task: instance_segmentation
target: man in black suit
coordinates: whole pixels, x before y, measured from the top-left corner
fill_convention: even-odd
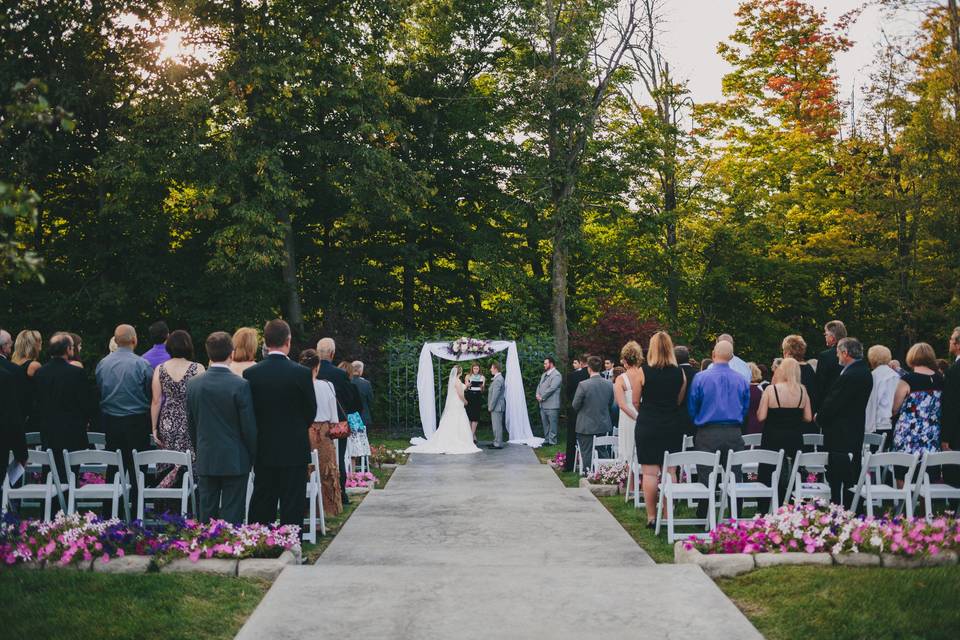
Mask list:
[[[231,336],[225,332],[214,332],[206,339],[206,351],[211,364],[205,374],[193,377],[187,384],[188,429],[197,455],[194,470],[198,477],[199,499],[199,516],[201,520],[222,519],[235,524],[243,524],[248,477],[252,462],[256,459],[257,431],[249,382],[233,373],[229,367],[232,358],[233,346]]]
[[[837,348],[838,342],[847,336],[847,332],[844,323],[838,320],[833,320],[825,324],[824,331],[825,342],[828,348],[819,354],[817,361],[815,386],[811,400],[815,414],[839,375],[842,368],[838,361]]]
[[[333,338],[325,337],[318,341],[316,349],[321,361],[316,379],[329,381],[333,385],[338,405],[338,416],[340,421],[345,421],[347,414],[361,412],[359,394],[351,382],[346,372],[332,364],[336,351],[336,346]],[[347,467],[345,458],[346,448],[346,441],[337,441],[338,454],[342,500],[345,505],[350,503],[346,490]]]
[[[948,349],[954,361],[946,373],[941,404],[941,446],[943,451],[960,450],[960,327],[955,327],[951,335]],[[954,486],[960,486],[960,476],[955,467],[948,465],[944,468],[944,480]]]
[[[690,363],[690,354],[688,346],[676,346],[674,349],[676,359],[685,379],[685,386],[684,395],[680,407],[686,407],[689,393],[692,387],[692,383],[694,378],[698,372]],[[685,435],[694,435],[696,430],[688,411],[681,411],[680,419],[683,423]]]
[[[860,342],[854,338],[843,338],[837,344],[837,355],[841,372],[822,401],[816,420],[824,435],[824,448],[828,453],[827,479],[831,489],[831,502],[849,507],[853,497],[849,489],[854,487],[860,475],[865,423],[865,409],[874,384],[869,366],[863,359],[863,348]]]
[[[35,390],[31,426],[40,431],[43,449],[52,448],[61,482],[65,482],[66,478],[62,453],[64,449],[71,451],[87,449],[89,445],[86,432],[88,423],[95,417],[96,397],[83,369],[68,364],[74,353],[73,340],[69,334],[58,334],[51,339],[48,351],[50,360],[39,369],[34,377]]]
[[[12,450],[15,461],[25,464],[27,456],[27,449],[25,439],[25,409],[20,402],[28,381],[23,368],[16,365],[9,361],[13,345],[12,336],[6,331],[0,328],[0,484],[7,471],[9,455]]]
[[[590,378],[587,366],[582,367],[568,374],[565,386],[567,401],[566,444],[564,472],[573,472],[576,452],[576,432],[577,412],[572,406],[572,402],[580,383]],[[583,366],[589,358],[589,354],[584,354],[578,359]]]
[[[309,445],[308,430],[316,415],[317,408],[311,370],[291,361],[288,356],[291,344],[290,326],[284,320],[277,319],[267,322],[264,328],[264,342],[268,353],[261,362],[245,370],[243,376],[250,384],[257,429],[257,437],[254,487],[250,506],[249,521],[267,524],[276,521],[278,500],[280,508],[280,523],[302,525],[306,491],[306,474],[309,461]]]

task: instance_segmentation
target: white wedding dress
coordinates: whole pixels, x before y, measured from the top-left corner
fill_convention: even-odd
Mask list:
[[[482,452],[474,443],[469,420],[465,409],[464,398],[465,385],[459,380],[456,367],[451,372],[445,406],[437,429],[428,440],[417,437],[411,439],[412,446],[406,449],[406,453],[437,454],[468,454]]]

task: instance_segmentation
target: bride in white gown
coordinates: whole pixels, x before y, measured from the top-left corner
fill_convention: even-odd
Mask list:
[[[448,389],[445,406],[437,429],[428,440],[419,437],[410,439],[413,446],[406,449],[406,453],[443,454],[464,454],[477,453],[481,451],[474,443],[469,420],[465,408],[465,386],[460,379],[460,367],[456,366],[451,371],[448,383]]]

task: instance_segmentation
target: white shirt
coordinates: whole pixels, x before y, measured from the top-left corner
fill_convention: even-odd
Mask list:
[[[317,406],[317,413],[314,422],[330,422],[335,423],[339,421],[335,391],[331,382],[324,380],[314,380],[313,383]]]
[[[284,357],[289,359],[289,356],[283,352],[278,350],[269,350],[267,354],[268,356],[276,354],[276,355],[280,355]]]
[[[752,383],[752,373],[748,364],[736,355],[734,354],[728,364],[731,369],[745,378],[748,383]],[[714,363],[711,363],[708,369],[712,367]]]
[[[900,380],[899,374],[887,365],[881,365],[872,370],[873,386],[865,411],[865,432],[870,433],[878,431],[891,429],[892,406],[895,392]]]
[[[217,363],[212,363],[212,361],[209,365],[209,368],[213,368],[217,367],[220,368],[224,368],[230,370],[230,366],[226,363],[225,362]]]

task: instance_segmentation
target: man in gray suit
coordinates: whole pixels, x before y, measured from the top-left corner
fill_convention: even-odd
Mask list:
[[[359,394],[361,405],[361,418],[366,426],[372,426],[372,413],[371,409],[374,401],[372,386],[368,379],[363,377],[365,366],[362,361],[357,360],[352,363],[353,371],[352,384],[356,387]]]
[[[505,408],[506,408],[504,379],[500,370],[500,366],[498,362],[493,362],[490,367],[490,371],[492,378],[491,384],[488,393],[488,407],[491,417],[492,427],[494,435],[494,441],[490,448],[497,449],[503,449],[503,435]]]
[[[206,350],[211,364],[207,372],[190,380],[187,385],[187,408],[189,433],[195,448],[197,458],[194,470],[198,478],[200,520],[222,519],[238,525],[244,522],[248,476],[256,453],[257,430],[249,382],[229,369],[233,351],[231,336],[224,332],[214,332],[206,339]]]
[[[613,384],[599,375],[604,362],[598,356],[591,356],[587,361],[589,378],[578,385],[572,404],[577,413],[576,431],[583,461],[583,468],[588,469],[592,461],[592,447],[593,437],[612,431],[610,408],[614,399]]]
[[[543,429],[545,445],[553,445],[557,443],[558,424],[560,408],[562,377],[555,367],[555,363],[553,357],[544,358],[544,372],[541,377],[536,392],[536,398],[540,405],[541,420]]]

